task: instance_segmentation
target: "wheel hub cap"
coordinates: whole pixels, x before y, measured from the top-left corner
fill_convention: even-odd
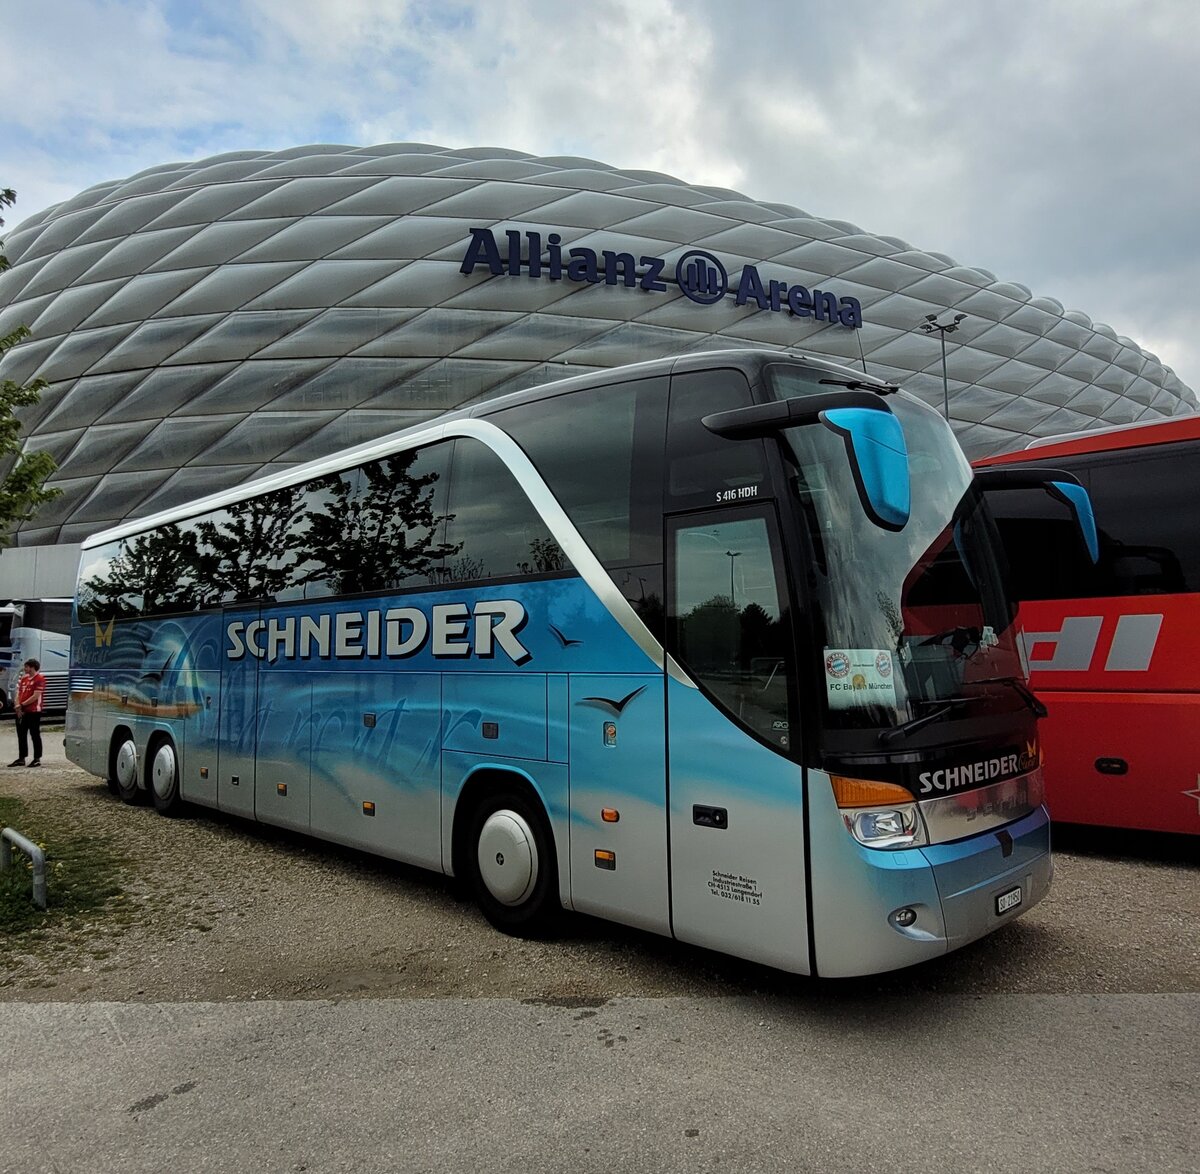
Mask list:
[[[534,836],[526,821],[516,813],[506,809],[492,813],[481,829],[478,848],[478,863],[481,876],[488,891],[500,903],[511,906],[519,905],[535,887],[538,875],[538,862]]]
[[[137,775],[137,756],[136,747],[131,741],[127,741],[119,748],[116,760],[116,771],[118,780],[121,785],[127,788],[135,784]]]
[[[175,775],[175,766],[173,750],[168,746],[162,746],[155,755],[152,770],[152,783],[156,794],[162,799],[168,798],[173,787]]]

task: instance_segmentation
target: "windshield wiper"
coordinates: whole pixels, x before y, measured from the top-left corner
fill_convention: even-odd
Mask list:
[[[921,728],[943,719],[964,705],[975,699],[966,697],[948,699],[945,703],[924,716],[911,719],[899,725],[880,732],[878,741],[882,744],[887,745],[907,737]]]
[[[941,645],[947,646],[960,656],[970,659],[983,647],[981,630],[977,628],[956,627],[917,641],[918,647],[929,647]],[[966,649],[974,644],[974,651],[967,654]]]
[[[974,684],[985,684],[996,683],[1009,686],[1018,694],[1037,718],[1045,718],[1048,714],[1047,708],[1019,677],[1011,677],[988,678],[970,682]]]
[[[818,382],[822,384],[842,386],[852,390],[862,390],[874,392],[880,395],[884,395],[897,392],[900,386],[888,383],[878,383],[862,381],[854,379],[822,378]]]

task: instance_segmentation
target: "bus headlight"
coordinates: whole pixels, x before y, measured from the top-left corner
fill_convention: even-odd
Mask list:
[[[928,843],[923,821],[915,800],[909,791],[899,785],[832,775],[831,780],[837,804],[848,831],[864,846],[881,849],[898,849],[920,846]]]
[[[897,849],[919,846],[926,843],[923,823],[914,803],[903,807],[842,812],[847,827],[859,842],[869,847]]]

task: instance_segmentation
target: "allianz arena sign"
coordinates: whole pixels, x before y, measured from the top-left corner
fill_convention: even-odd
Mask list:
[[[541,231],[504,230],[502,242],[491,228],[470,228],[471,237],[459,271],[468,276],[483,265],[493,275],[623,286],[651,292],[664,292],[673,284],[690,300],[702,306],[717,304],[731,295],[738,306],[751,305],[768,312],[782,312],[857,329],[863,325],[861,302],[855,298],[772,279],[764,280],[755,265],[745,265],[733,282],[720,259],[707,251],[691,249],[681,255],[670,275],[664,258],[576,246],[563,250],[560,233],[548,232],[544,249]]]

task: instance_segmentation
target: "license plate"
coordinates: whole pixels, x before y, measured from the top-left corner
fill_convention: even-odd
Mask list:
[[[1003,914],[1019,906],[1022,901],[1022,890],[1019,886],[1013,889],[1000,894],[996,898],[996,911],[997,915]]]

